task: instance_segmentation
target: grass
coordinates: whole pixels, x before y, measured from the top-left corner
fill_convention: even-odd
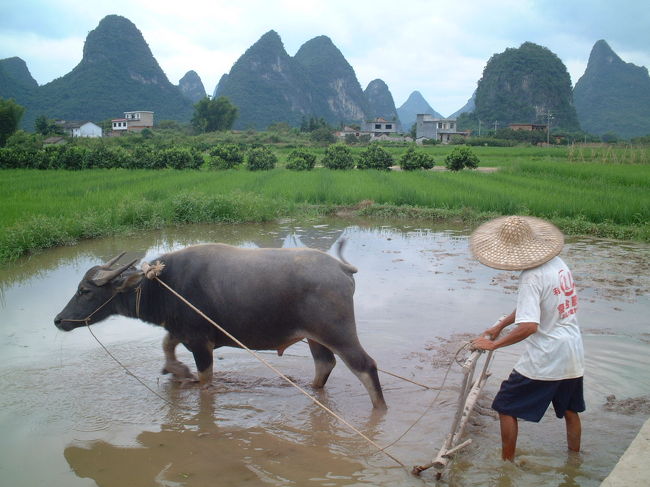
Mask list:
[[[567,148],[501,148],[479,147],[475,149],[482,166],[495,166],[501,169],[493,174],[467,170],[459,173],[428,171],[411,172],[333,171],[319,168],[309,172],[295,172],[280,168],[262,173],[243,170],[211,171],[92,170],[75,171],[0,170],[0,262],[11,261],[27,253],[52,246],[67,245],[84,238],[95,238],[143,228],[160,228],[167,225],[201,222],[227,222],[270,221],[281,216],[332,213],[344,207],[353,208],[361,201],[373,201],[357,208],[353,213],[376,218],[462,219],[478,222],[502,214],[530,214],[550,219],[568,234],[588,234],[616,238],[650,241],[650,165],[597,160],[569,162]],[[440,165],[450,147],[435,146],[427,149]],[[278,149],[280,161],[284,159],[291,149]],[[405,149],[390,147],[397,159]]]

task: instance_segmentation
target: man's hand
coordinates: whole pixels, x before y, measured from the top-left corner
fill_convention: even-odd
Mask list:
[[[499,322],[498,324],[488,329],[481,335],[487,337],[492,340],[496,340],[501,332],[503,328]]]
[[[495,342],[490,339],[483,336],[480,337],[476,338],[471,342],[472,349],[486,350],[490,351],[496,349]]]

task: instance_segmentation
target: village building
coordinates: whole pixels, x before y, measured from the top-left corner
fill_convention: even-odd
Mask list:
[[[374,137],[378,137],[383,135],[388,136],[393,134],[397,134],[398,130],[398,122],[394,121],[388,121],[380,117],[374,119],[369,121],[364,121],[361,128],[361,132],[370,134]]]
[[[125,117],[111,120],[113,134],[115,135],[128,132],[140,132],[146,128],[150,129],[153,128],[154,111],[130,111],[128,112],[124,112],[124,116]]]
[[[458,136],[465,137],[469,135],[469,131],[457,131],[456,119],[436,118],[429,114],[418,114],[416,118],[416,139],[420,140],[425,139],[435,140],[444,144],[448,144],[454,136]]]
[[[102,137],[103,133],[102,128],[94,123],[89,121],[81,122],[75,122],[59,120],[54,123],[67,135],[73,137],[92,137],[90,138]]]

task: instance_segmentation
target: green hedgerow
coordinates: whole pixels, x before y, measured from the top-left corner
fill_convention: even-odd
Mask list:
[[[472,169],[478,167],[479,161],[478,157],[474,154],[470,148],[465,146],[466,147],[455,147],[449,155],[445,159],[445,164],[448,169],[452,171],[459,171],[466,167]]]
[[[316,156],[304,150],[296,149],[291,152],[288,157],[288,162],[285,168],[292,170],[311,170],[314,168],[316,161]]]
[[[357,164],[357,169],[368,169],[389,170],[394,163],[393,157],[377,143],[371,143],[360,155]]]
[[[216,145],[209,153],[211,157],[208,163],[208,167],[212,169],[230,169],[240,165],[244,160],[244,154],[241,148],[235,144],[224,143]]]
[[[277,162],[277,158],[273,152],[266,146],[257,147],[249,149],[246,155],[246,165],[247,169],[252,171],[259,170],[270,170],[274,168]]]
[[[354,166],[354,161],[351,149],[345,145],[340,143],[331,145],[326,149],[322,162],[323,166],[329,169],[339,169],[343,170],[352,169]]]
[[[400,167],[405,171],[421,169],[429,169],[434,168],[435,162],[432,156],[423,152],[414,150],[416,149],[412,145],[400,159]]]

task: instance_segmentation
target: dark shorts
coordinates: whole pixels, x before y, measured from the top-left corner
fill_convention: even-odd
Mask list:
[[[534,422],[539,422],[552,402],[557,418],[563,418],[566,410],[578,413],[585,411],[585,404],[583,394],[583,377],[579,378],[547,381],[530,379],[513,370],[508,379],[502,383],[499,391],[493,401],[492,408],[500,413]]]

